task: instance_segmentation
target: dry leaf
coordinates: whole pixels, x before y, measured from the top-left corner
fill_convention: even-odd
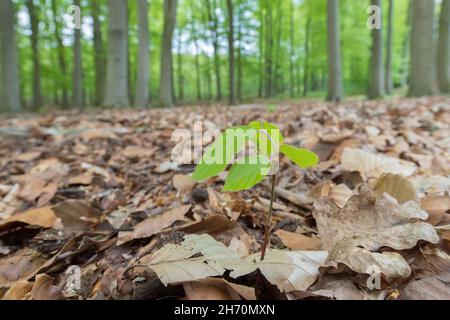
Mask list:
[[[213,276],[221,275],[225,272],[226,268],[229,268],[239,261],[239,257],[235,252],[205,233],[201,235],[191,235],[185,236],[184,241],[179,245],[169,244],[159,250],[153,254],[143,257],[139,263],[147,266],[155,271],[163,284],[165,285],[203,279]]]
[[[2,300],[22,300],[31,290],[34,284],[30,282],[25,280],[19,280],[14,283],[8,290],[2,298]]]
[[[83,231],[89,230],[91,226],[99,222],[99,213],[88,205],[86,201],[76,200],[67,200],[52,207],[52,209],[56,216],[61,219],[62,224],[64,228],[64,233],[70,235],[78,232]]]
[[[382,173],[388,173],[401,174],[405,176],[412,176],[416,170],[416,167],[413,163],[396,158],[390,157],[380,154],[374,154],[360,149],[346,148],[345,147],[341,160],[342,167],[346,170],[353,171],[358,171],[368,177],[375,178],[379,177]]]
[[[296,251],[312,251],[321,249],[321,243],[320,239],[308,237],[301,234],[285,231],[280,229],[273,233],[280,238],[284,245],[290,249]]]
[[[53,285],[53,278],[45,274],[37,274],[36,277],[35,282],[31,290],[31,296],[32,300],[61,300],[63,297],[61,291],[58,287]]]
[[[247,300],[256,300],[255,289],[250,287],[245,286],[229,282],[223,279],[213,278],[209,278],[193,282],[188,282],[183,284],[186,295],[189,300],[197,300],[201,301],[208,300],[240,300],[243,298]]]
[[[190,209],[192,205],[183,205],[185,206],[176,207],[158,215],[152,216],[141,222],[135,226],[134,231],[130,231],[120,232],[118,238],[118,245],[120,245],[134,239],[147,238],[157,233],[170,226],[175,222],[179,220],[183,220],[184,216]]]
[[[264,260],[260,262],[260,254],[255,254],[243,259],[240,263],[235,266],[230,274],[231,277],[236,278],[249,274],[258,269],[259,269],[267,280],[278,287],[281,292],[289,292],[299,290],[307,290],[316,280],[319,273],[319,266],[324,262],[327,255],[327,251],[290,251],[268,250]]]
[[[122,150],[121,154],[127,158],[132,159],[150,158],[154,153],[155,152],[151,149],[147,148],[138,146],[129,146]]]
[[[1,229],[11,223],[16,222],[21,222],[29,225],[33,225],[40,226],[44,228],[51,228],[55,223],[57,218],[54,213],[51,207],[41,207],[43,208],[33,209],[29,210],[23,213],[13,215],[6,219],[0,221],[0,229]]]
[[[186,193],[192,191],[196,183],[190,176],[181,174],[178,174],[174,176],[172,181],[173,183],[174,188],[180,193]]]
[[[329,192],[329,196],[334,202],[338,207],[343,208],[346,204],[347,202],[353,194],[353,191],[344,184],[339,184],[339,185],[332,187]]]
[[[450,270],[446,271],[434,276],[411,282],[401,291],[401,299],[412,300],[450,300]]]
[[[422,209],[426,211],[429,215],[429,219],[426,221],[433,225],[437,225],[443,220],[444,214],[450,211],[450,196],[447,194],[440,196],[432,196],[421,199],[421,205]]]
[[[409,249],[417,245],[420,240],[436,243],[439,241],[439,237],[433,227],[429,224],[417,220],[426,220],[429,216],[415,202],[409,201],[400,206],[394,198],[385,193],[378,199],[376,195],[367,185],[362,185],[359,189],[359,194],[351,197],[344,208],[339,208],[334,202],[327,198],[322,198],[315,203],[313,214],[322,240],[323,248],[331,251],[324,265],[336,267],[341,263],[358,273],[368,273],[368,269],[372,266],[376,266],[389,279],[397,277],[409,277],[410,269],[407,263],[398,253],[392,252],[377,253],[376,251],[383,247],[399,250]]]
[[[411,182],[407,179],[400,175],[388,173],[383,175],[376,181],[375,185],[374,190],[379,197],[386,192],[391,196],[397,199],[400,204],[409,201],[414,201],[419,203],[419,199],[415,189]]]

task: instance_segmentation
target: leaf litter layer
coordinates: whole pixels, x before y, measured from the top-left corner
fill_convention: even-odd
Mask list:
[[[177,297],[191,299],[253,299],[276,298],[301,299],[449,299],[450,241],[450,99],[441,97],[429,99],[394,99],[377,102],[351,101],[341,105],[313,102],[297,104],[284,103],[275,111],[258,104],[228,108],[220,105],[144,111],[110,110],[97,113],[58,113],[42,116],[27,116],[0,119],[0,298],[10,299],[156,299]],[[223,191],[226,173],[199,183],[190,178],[201,150],[211,144],[214,135],[229,127],[244,125],[253,121],[267,121],[279,126],[286,142],[294,147],[309,149],[319,155],[320,163],[312,169],[302,170],[282,157],[276,186],[270,248],[264,261],[259,261],[270,194],[269,185],[264,183],[248,191],[229,193]],[[192,153],[179,153],[178,163],[171,159],[173,150],[188,150],[192,145],[170,140],[175,129],[192,130],[200,120],[203,127],[203,139]]]

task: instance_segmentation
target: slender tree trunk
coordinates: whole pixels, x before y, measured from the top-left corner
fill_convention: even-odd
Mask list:
[[[309,47],[311,28],[311,13],[310,9],[308,9],[308,13],[306,25],[306,34],[304,46],[305,50],[304,68],[303,81],[303,96],[306,97],[308,93],[308,86],[309,66],[309,51],[310,51]]]
[[[450,93],[450,0],[443,0],[441,8],[439,31],[438,61],[438,72],[439,88],[442,93]]]
[[[211,35],[212,35],[212,40],[214,51],[214,65],[216,81],[217,100],[222,100],[221,81],[220,66],[219,47],[218,24],[217,17],[215,11],[216,7],[215,0],[212,0],[213,4],[212,6],[210,0],[205,0],[209,22]]]
[[[401,85],[404,86],[409,82],[408,80],[410,63],[408,60],[410,57],[410,42],[411,34],[410,32],[406,32],[406,33],[403,40],[402,47],[402,62],[400,71],[401,75]],[[410,28],[409,27],[412,23],[412,0],[408,0],[408,12],[405,21],[406,28]]]
[[[97,1],[92,1],[91,6],[93,22],[93,40],[94,52],[95,74],[95,96],[94,101],[95,105],[100,105],[104,96],[105,88],[105,75],[106,63],[104,47],[101,28],[101,23],[99,19],[100,13],[100,3]]]
[[[26,3],[30,18],[31,30],[32,60],[33,62],[33,93],[32,106],[35,110],[39,108],[42,104],[41,81],[40,59],[39,40],[39,13],[38,9],[33,2],[33,0],[27,0]]]
[[[179,101],[185,100],[184,99],[184,83],[183,62],[183,57],[181,47],[182,49],[181,34],[181,29],[179,29],[178,38],[177,59],[177,66],[178,86],[178,93]]]
[[[102,103],[106,106],[122,107],[129,106],[128,77],[127,39],[128,35],[127,16],[127,0],[108,0],[109,22],[109,36],[107,73],[104,102]]]
[[[274,93],[277,94],[283,91],[284,87],[282,80],[282,75],[280,71],[282,62],[281,59],[281,45],[282,29],[284,13],[282,11],[282,7],[281,2],[277,2],[277,27],[276,40],[275,63],[275,69],[273,75]]]
[[[290,63],[289,71],[290,75],[290,96],[294,98],[295,90],[295,76],[294,71],[295,73],[294,60],[294,48],[295,44],[294,29],[294,8],[295,8],[293,0],[291,0],[290,3],[290,59],[289,57]]]
[[[243,82],[243,78],[242,57],[242,23],[243,25],[242,16],[242,10],[243,9],[239,8],[238,15],[238,38],[237,59],[237,99],[240,101],[244,100],[243,99],[242,90]]]
[[[54,33],[55,31],[55,39],[57,44],[58,50],[57,50],[59,69],[60,67],[60,76],[62,80],[61,82],[62,92],[62,107],[67,109],[68,105],[68,91],[67,70],[65,56],[65,50],[60,32],[61,28],[61,24],[58,18],[61,15],[58,12],[56,4],[56,0],[51,1],[53,20],[55,28]]]
[[[18,52],[16,40],[15,26],[16,22],[14,5],[11,0],[2,0],[0,3],[0,45],[1,85],[3,104],[7,111],[20,112],[22,108],[20,93],[20,82],[18,56]]]
[[[342,76],[341,57],[340,32],[339,11],[339,0],[327,0],[327,24],[328,46],[328,91],[327,100],[338,102],[342,101],[344,97]]]
[[[385,87],[384,82],[385,78],[384,77],[383,49],[383,29],[381,19],[380,23],[381,25],[381,29],[374,28],[372,31],[372,40],[371,59],[370,64],[371,68],[369,89],[368,96],[369,99],[373,99],[382,98],[384,95],[384,91]],[[382,8],[382,0],[371,0],[371,4]]]
[[[262,2],[266,0],[260,0],[259,3],[260,17],[259,40],[259,58],[258,56],[259,71],[258,98],[262,98],[263,94],[264,80],[264,67],[263,63],[264,59],[264,37],[265,33],[264,16],[264,2]]]
[[[161,48],[161,69],[160,76],[161,74],[160,83],[160,101],[163,106],[170,107],[174,105],[173,86],[172,50],[172,42],[174,29],[176,24],[177,4],[177,0],[164,0],[164,19],[163,34]]]
[[[435,63],[431,57],[434,55],[433,45],[434,17],[435,1],[412,0],[412,20],[411,43],[411,70],[409,96],[420,96],[431,95],[435,93],[434,87],[435,75]]]
[[[200,65],[199,57],[201,52],[199,47],[197,31],[194,19],[194,16],[190,22],[190,23],[192,39],[195,47],[195,54],[194,59],[196,78],[196,92],[197,100],[202,100],[201,84]]]
[[[386,53],[387,51],[386,64],[386,76],[385,80],[386,92],[387,94],[391,94],[393,90],[392,64],[393,46],[393,35],[394,13],[394,0],[389,0],[388,26],[387,39],[387,46]]]
[[[229,104],[232,105],[236,104],[235,93],[235,63],[234,40],[234,22],[233,5],[232,0],[226,0],[228,15],[228,34],[229,68]]]
[[[73,84],[73,105],[76,107],[83,107],[83,82],[82,61],[81,38],[81,29],[74,29],[74,61]],[[80,0],[74,0],[74,5],[80,7]]]
[[[266,34],[265,56],[266,74],[265,87],[266,85],[265,92],[265,97],[269,98],[273,96],[273,57],[272,53],[273,43],[273,32],[272,27],[273,23],[272,6],[272,0],[266,0],[266,14],[265,18]]]
[[[148,0],[138,0],[137,4],[138,6],[138,37],[139,41],[137,66],[137,79],[134,106],[140,108],[144,108],[148,107],[149,97],[150,71],[150,64],[149,60],[150,48],[149,50],[150,42],[149,24],[148,19],[149,7]]]

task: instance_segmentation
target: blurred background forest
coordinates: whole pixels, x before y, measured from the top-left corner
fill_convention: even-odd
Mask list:
[[[450,0],[444,0],[327,0],[111,0],[107,1],[67,0],[0,0],[1,85],[2,101],[0,107],[3,111],[40,110],[50,107],[75,108],[86,106],[128,106],[145,107],[217,101],[226,101],[232,104],[259,98],[326,98],[333,101],[340,101],[346,96],[365,95],[372,99],[394,94],[418,96],[449,92]],[[370,15],[369,4],[381,7],[381,29],[372,30],[367,26]],[[73,5],[80,7],[81,29],[76,28],[76,9]]]

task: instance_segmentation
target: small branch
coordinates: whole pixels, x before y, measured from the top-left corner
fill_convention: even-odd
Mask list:
[[[261,259],[259,260],[263,261],[264,260],[266,251],[270,241],[270,233],[272,217],[274,199],[275,197],[275,191],[276,175],[275,173],[272,177],[271,196],[270,200],[269,211],[265,225],[265,228],[264,241],[261,254]]]

